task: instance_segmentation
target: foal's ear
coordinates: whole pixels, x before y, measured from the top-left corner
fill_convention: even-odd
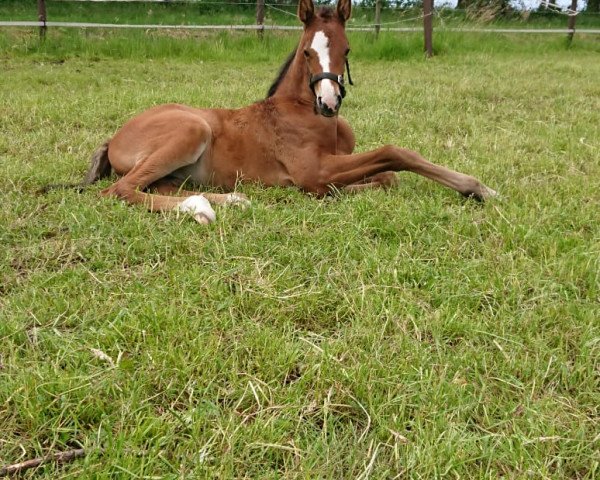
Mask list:
[[[299,0],[298,11],[298,16],[301,21],[306,24],[313,18],[314,14],[314,6],[312,0]]]
[[[337,12],[339,16],[344,22],[348,20],[349,19],[351,15],[351,11],[352,1],[350,0],[338,0],[337,8]]]

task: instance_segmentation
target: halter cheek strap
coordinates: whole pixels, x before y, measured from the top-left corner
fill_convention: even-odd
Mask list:
[[[314,85],[318,82],[324,79],[327,79],[337,83],[340,89],[340,94],[343,99],[346,95],[346,91],[344,83],[344,75],[337,75],[330,72],[322,72],[321,74],[311,75],[309,85],[313,93],[315,93]],[[348,80],[350,85],[354,85],[353,84],[350,74],[350,70],[348,60],[346,60],[346,67],[348,75]]]

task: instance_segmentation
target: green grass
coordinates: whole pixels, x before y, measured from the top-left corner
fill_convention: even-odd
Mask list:
[[[194,63],[206,61],[228,62],[269,62],[277,67],[298,44],[298,32],[268,32],[262,42],[257,41],[256,36],[249,32],[211,32],[151,31],[96,29],[87,29],[82,32],[76,29],[56,28],[51,29],[45,42],[40,42],[34,28],[15,28],[0,31],[0,51],[13,58],[35,59],[54,62],[69,59],[84,59],[96,61],[104,58],[165,61],[173,58]],[[508,34],[462,33],[443,31],[434,35],[434,50],[437,55],[465,55],[478,54],[508,57],[514,54],[528,54],[534,56],[541,56],[558,51],[575,54],[587,52],[593,55],[600,53],[600,36],[577,34],[572,45],[568,47],[566,36],[541,34],[524,37]],[[374,34],[366,32],[350,32],[348,36],[352,45],[351,63],[357,60],[376,61],[421,60],[423,55],[423,37],[421,33],[401,33],[382,32],[377,40]],[[274,77],[275,72],[268,72],[270,77]]]
[[[424,62],[417,37],[352,37],[354,81],[342,111],[355,127],[360,151],[391,142],[420,151],[434,161],[474,175],[502,193],[504,200],[479,205],[414,175],[403,174],[398,188],[317,200],[290,189],[240,188],[254,200],[251,210],[219,209],[217,223],[205,228],[177,215],[158,215],[97,196],[108,180],[81,194],[68,190],[39,195],[34,192],[45,183],[80,181],[92,151],[132,115],[152,105],[172,101],[211,107],[238,107],[261,98],[296,36],[267,36],[266,47],[249,35],[180,38],[87,32],[76,41],[74,32],[53,30],[44,46],[37,45],[34,31],[18,30],[0,35],[0,399],[0,466],[82,445],[88,457],[63,466],[49,465],[23,476],[29,478],[513,478],[593,479],[599,477],[600,235],[598,208],[600,201],[600,69],[597,40],[578,37],[570,50],[555,36],[528,43],[520,37],[438,37],[439,57]]]

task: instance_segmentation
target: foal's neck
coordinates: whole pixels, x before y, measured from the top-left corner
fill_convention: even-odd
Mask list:
[[[304,59],[301,50],[297,49],[292,62],[289,67],[286,74],[281,80],[276,90],[273,94],[271,98],[287,99],[294,100],[300,103],[305,103],[312,106],[314,102],[314,96],[309,86],[309,75],[308,68]]]

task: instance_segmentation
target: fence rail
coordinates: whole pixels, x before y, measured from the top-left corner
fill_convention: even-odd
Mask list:
[[[77,28],[147,29],[196,30],[254,30],[261,36],[265,30],[301,30],[300,26],[289,26],[269,24],[265,24],[265,6],[279,10],[271,4],[265,3],[265,0],[254,0],[246,5],[256,5],[256,24],[240,25],[171,25],[149,24],[115,24],[99,23],[47,21],[46,0],[37,0],[37,14],[38,21],[0,21],[0,27],[39,27],[40,37],[44,38],[48,27]],[[432,0],[423,0],[423,14],[410,20],[423,20],[423,27],[392,27],[381,22],[381,0],[376,0],[375,23],[371,25],[357,26],[347,26],[348,31],[374,31],[377,36],[381,31],[396,32],[413,32],[424,31],[424,49],[428,57],[433,55],[433,17],[435,13]],[[575,31],[575,22],[578,4],[578,0],[573,0],[569,11],[567,29],[544,28],[534,29],[490,28],[450,27],[439,27],[442,31],[457,32],[488,33],[533,34],[566,34],[568,39],[572,41]],[[579,29],[578,33],[589,34],[600,34],[600,29]],[[393,24],[406,22],[407,20],[396,22],[389,22]],[[286,11],[280,10],[285,13],[294,14]]]
[[[173,25],[151,24],[112,24],[100,23],[40,21],[0,21],[0,27],[36,27],[89,28],[136,29],[153,29],[176,30],[184,29],[193,30],[252,30],[256,31],[263,30],[285,31],[302,30],[302,26],[266,25],[256,25],[252,24],[244,25]],[[437,30],[448,32],[487,33],[550,34],[567,34],[576,31],[573,29],[552,29],[548,28],[532,29],[490,28],[448,27],[438,27]],[[422,27],[388,27],[380,24],[380,31],[399,32],[422,32]],[[577,33],[595,35],[600,34],[600,29],[577,29]],[[373,31],[372,27],[349,27],[345,30],[352,31]]]

